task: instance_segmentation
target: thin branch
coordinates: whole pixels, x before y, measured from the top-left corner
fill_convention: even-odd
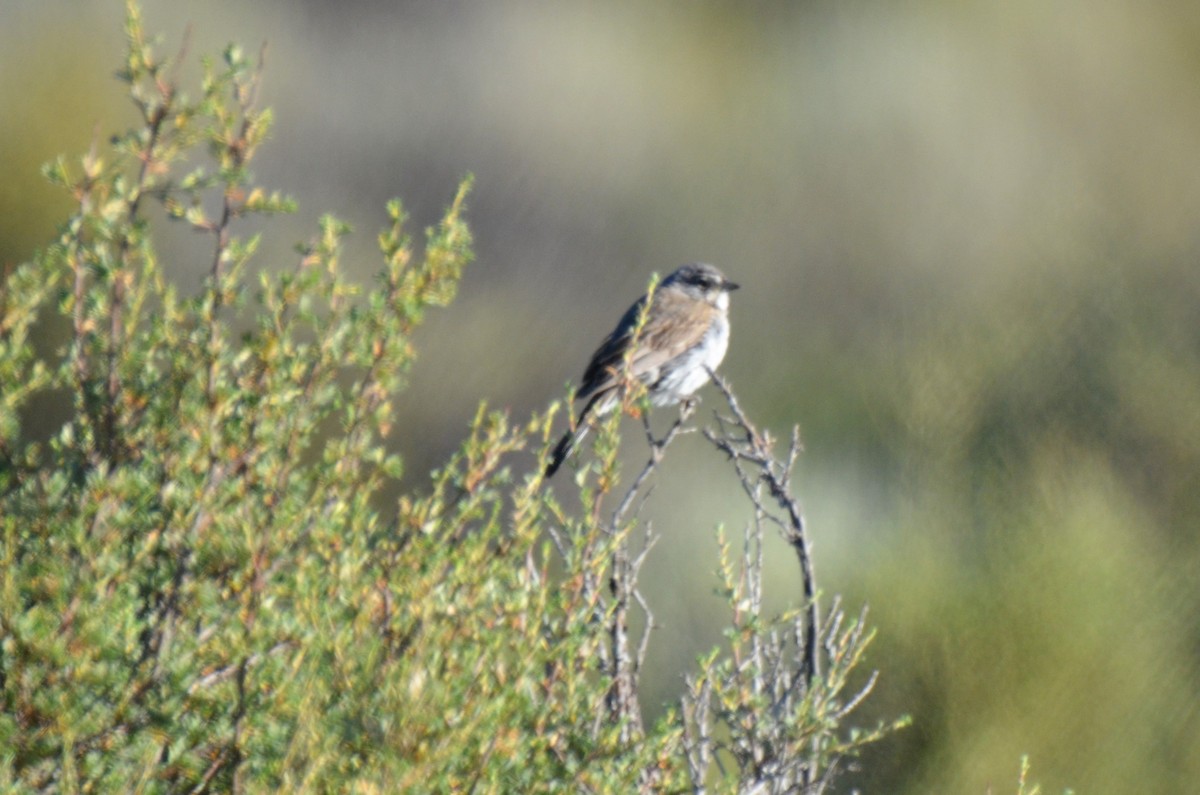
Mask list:
[[[127,232],[121,236],[109,291],[109,319],[107,361],[107,398],[104,416],[104,441],[108,458],[113,459],[118,451],[117,420],[120,404],[121,381],[119,360],[124,336],[123,327],[126,290],[133,278],[129,271],[132,240],[138,220],[141,202],[157,162],[156,152],[177,91],[174,83],[155,79],[161,101],[145,114],[148,134],[145,145],[138,155],[141,164],[127,204],[126,215]]]
[[[241,662],[219,668],[201,677],[188,686],[187,693],[192,694],[199,690],[207,688],[238,675],[243,663]],[[266,657],[275,655],[295,646],[292,641],[281,641],[264,652],[252,654],[244,660],[246,667],[252,667]]]
[[[694,412],[696,404],[694,401],[686,401],[682,404],[679,416],[661,439],[655,439],[649,424],[648,415],[643,414],[643,422],[650,453],[650,457],[614,512],[610,522],[610,527],[615,529],[623,519],[646,480],[658,467],[668,447],[678,435],[692,429],[684,427]]]
[[[635,676],[639,674],[643,667],[648,650],[651,633],[657,626],[652,612],[647,601],[641,591],[635,589],[632,594],[642,610],[645,617],[645,624],[633,663]]]
[[[818,639],[821,635],[818,597],[810,544],[798,500],[791,495],[789,480],[792,466],[801,448],[798,430],[794,428],[787,457],[782,464],[773,457],[771,439],[768,434],[758,431],[747,417],[726,381],[710,369],[709,373],[714,383],[725,398],[734,417],[730,422],[718,416],[719,433],[705,428],[705,437],[733,461],[744,489],[754,499],[753,484],[765,484],[771,496],[786,515],[786,522],[775,519],[784,529],[785,540],[792,546],[798,557],[802,578],[802,585],[808,619],[805,643],[805,675],[809,686],[820,674]],[[755,478],[742,466],[742,461],[751,464],[759,470]]]
[[[839,720],[845,717],[857,709],[865,699],[873,690],[879,675],[879,670],[873,671],[864,685],[835,715]]]
[[[606,618],[609,641],[601,656],[601,667],[613,681],[606,702],[606,708],[611,718],[622,722],[625,741],[630,742],[643,733],[640,701],[638,692],[639,676],[648,652],[650,636],[655,626],[653,613],[637,585],[638,574],[656,539],[649,527],[641,552],[631,559],[628,538],[620,539],[610,562],[609,592],[614,605]],[[649,458],[611,515],[606,531],[613,535],[618,534],[636,502],[639,513],[648,490],[644,491],[645,484],[658,467],[671,443],[681,434],[691,430],[686,424],[696,408],[693,401],[683,403],[679,415],[662,438],[656,438],[650,426],[647,413],[642,414],[643,424],[650,453]],[[641,608],[646,622],[635,651],[630,648],[629,623],[631,602]]]

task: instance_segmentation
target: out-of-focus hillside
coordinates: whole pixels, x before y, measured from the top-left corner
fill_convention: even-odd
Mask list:
[[[403,196],[418,227],[433,221],[466,171],[477,175],[469,213],[479,252],[457,303],[423,329],[422,359],[400,404],[396,435],[413,485],[452,448],[481,397],[522,414],[557,397],[651,274],[697,258],[717,263],[745,288],[734,296],[732,345],[724,368],[751,412],[781,430],[799,421],[808,443],[802,482],[823,588],[869,604],[880,633],[870,661],[883,672],[872,707],[882,716],[911,712],[914,726],[880,746],[846,782],[868,792],[1003,792],[1026,751],[1047,792],[1183,792],[1200,780],[1200,237],[1200,10],[1189,2],[948,3],[640,4],[286,2],[146,3],[147,25],[175,50],[189,21],[196,53],[230,40],[268,43],[264,102],[276,108],[276,134],[260,156],[258,179],[301,200],[300,214],[276,223],[258,264],[283,267],[326,210],[360,230],[350,250],[369,274],[386,198]],[[29,258],[68,206],[39,178],[38,165],[130,119],[113,74],[121,51],[121,3],[18,0],[0,5],[0,267]],[[649,509],[664,537],[645,575],[662,629],[651,658],[658,701],[675,698],[680,667],[712,642],[713,525],[744,520],[720,462],[694,437],[675,447]],[[201,269],[186,233],[174,232],[179,250],[164,257],[172,278],[199,287]],[[782,605],[797,584],[784,555],[773,582]]]

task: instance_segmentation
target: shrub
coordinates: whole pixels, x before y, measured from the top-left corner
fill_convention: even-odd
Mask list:
[[[292,210],[293,201],[255,185],[248,167],[270,131],[272,116],[256,104],[261,67],[235,46],[206,65],[199,97],[190,99],[176,83],[177,60],[155,55],[131,1],[124,79],[142,123],[73,163],[59,159],[46,173],[77,201],[57,240],[6,276],[0,301],[0,631],[0,782],[20,791],[596,791],[823,791],[845,758],[887,730],[850,731],[845,720],[874,682],[848,689],[871,632],[834,606],[822,612],[790,473],[798,445],[780,460],[720,380],[732,415],[707,431],[756,508],[739,546],[721,534],[719,585],[731,608],[727,643],[699,659],[677,709],[644,726],[637,682],[650,635],[631,633],[631,616],[642,611],[648,633],[654,624],[636,577],[654,539],[637,529],[636,498],[691,412],[651,443],[649,461],[630,486],[621,487],[615,414],[596,441],[596,459],[577,473],[582,510],[568,512],[528,464],[528,451],[544,452],[556,406],[523,422],[481,406],[459,451],[419,490],[386,507],[379,495],[399,479],[400,459],[387,448],[394,397],[414,356],[410,335],[429,308],[448,305],[473,251],[464,213],[470,179],[460,185],[442,219],[414,245],[399,201],[389,204],[376,283],[366,290],[345,277],[339,257],[348,226],[328,216],[291,265],[249,269],[260,237],[235,234],[235,222]],[[774,618],[762,615],[762,539],[776,525],[799,555],[800,609]],[[190,296],[165,277],[153,234],[163,218],[192,228],[208,270],[202,290]],[[48,438],[33,438],[29,418],[59,398],[70,407]],[[46,351],[36,338],[61,327],[65,342]],[[622,413],[638,413],[642,398],[631,387]]]

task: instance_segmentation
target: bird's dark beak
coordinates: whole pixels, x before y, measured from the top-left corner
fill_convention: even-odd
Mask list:
[[[733,291],[739,289],[740,285],[729,280],[725,280],[722,284],[723,289],[726,291]]]

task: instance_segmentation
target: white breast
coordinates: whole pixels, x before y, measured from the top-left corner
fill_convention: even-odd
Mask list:
[[[657,405],[668,405],[680,402],[705,384],[709,377],[706,368],[715,370],[724,358],[728,346],[729,334],[729,325],[725,314],[718,314],[700,342],[666,365],[652,393],[652,402]]]

